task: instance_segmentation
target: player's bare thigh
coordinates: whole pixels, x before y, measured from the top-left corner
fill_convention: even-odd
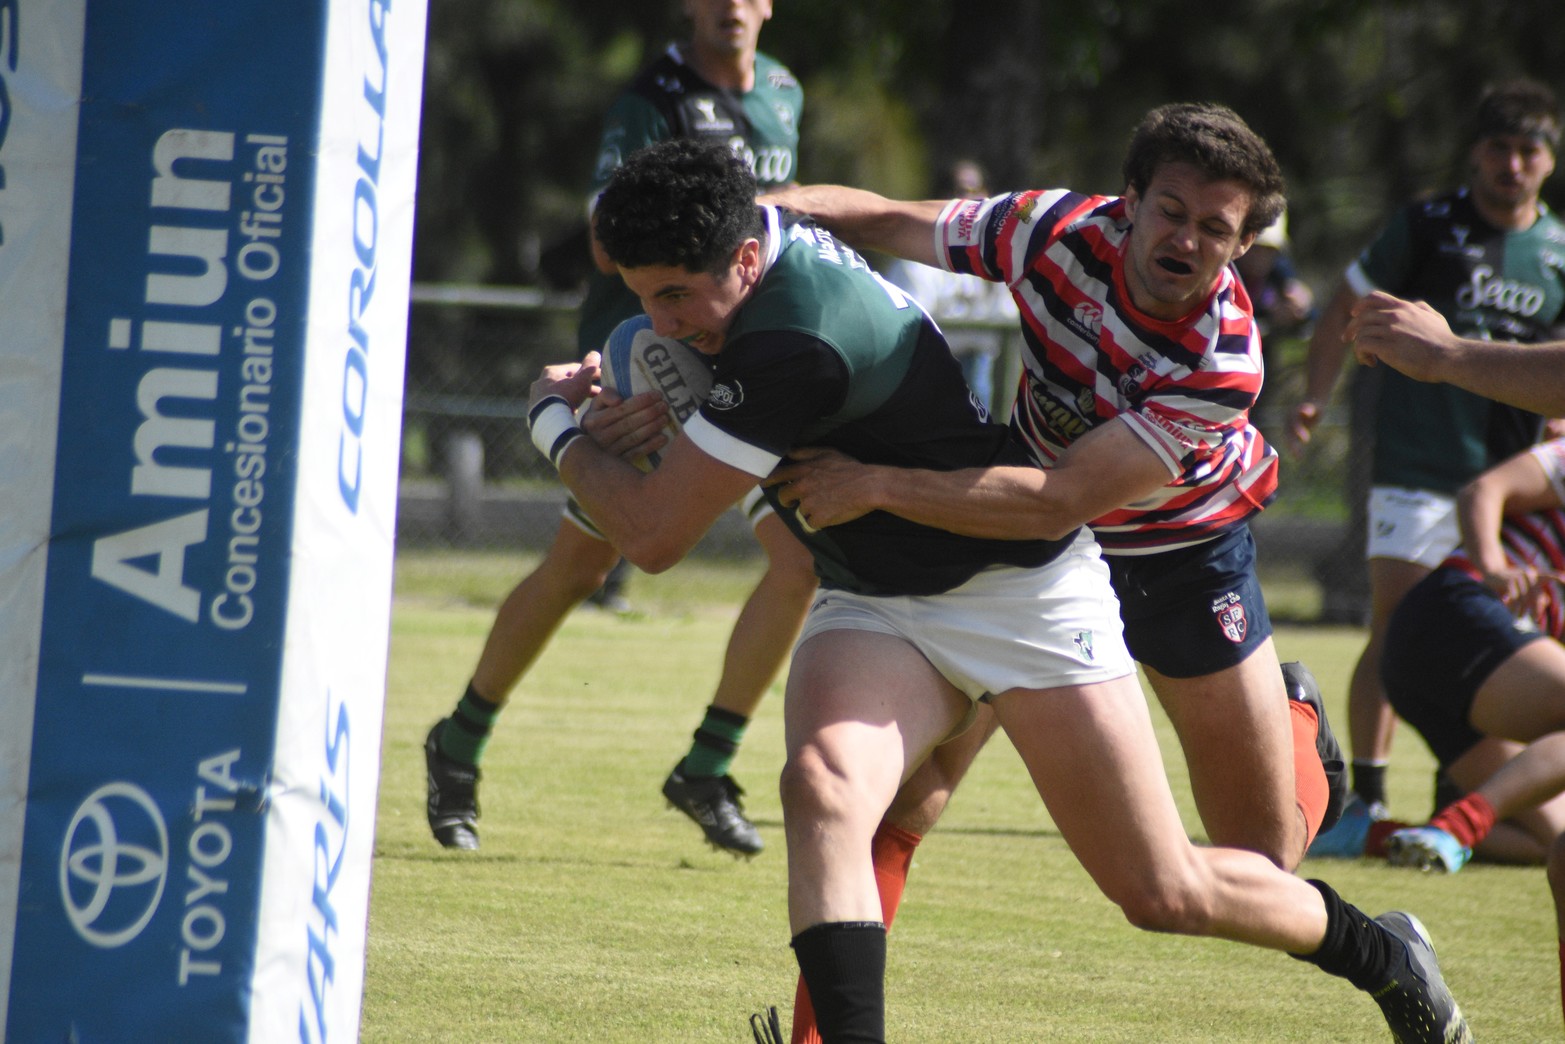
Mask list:
[[[1012,690],[992,700],[997,717],[1028,770],[1053,819],[1080,862],[1107,896],[1120,902],[1158,874],[1189,871],[1190,844],[1174,802],[1144,696],[1133,674],[1112,681],[1041,691]]]
[[[1146,675],[1179,737],[1201,821],[1213,844],[1253,849],[1290,868],[1303,856],[1304,823],[1296,805],[1291,726],[1285,690],[1273,640],[1268,638],[1240,663],[1211,674],[1190,678],[1173,678],[1146,667]]]

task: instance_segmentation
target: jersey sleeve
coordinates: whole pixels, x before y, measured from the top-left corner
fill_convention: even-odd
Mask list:
[[[836,411],[846,398],[848,379],[847,365],[833,349],[818,339],[801,333],[771,331],[746,335],[724,349],[719,358],[712,391],[699,413],[685,425],[685,434],[706,454],[760,478],[770,473],[791,447],[806,444],[820,420]]]
[[[1047,248],[1060,229],[1102,201],[1063,189],[1027,191],[982,199],[953,199],[937,219],[935,231],[935,252],[943,267],[953,272],[975,275],[1014,286],[1026,273],[1037,255]]]
[[[1404,208],[1395,213],[1376,239],[1351,263],[1345,274],[1348,285],[1361,297],[1378,290],[1396,294],[1405,289],[1412,277],[1414,256],[1411,229],[1411,211]]]

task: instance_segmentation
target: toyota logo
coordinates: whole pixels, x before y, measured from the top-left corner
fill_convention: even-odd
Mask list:
[[[118,947],[137,937],[153,916],[165,887],[169,863],[168,828],[157,806],[143,789],[127,782],[106,783],[81,803],[67,828],[61,854],[59,887],[69,920],[83,939],[100,948]]]

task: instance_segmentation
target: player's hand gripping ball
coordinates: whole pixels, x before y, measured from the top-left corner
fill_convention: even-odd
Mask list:
[[[670,407],[664,433],[671,442],[680,432],[685,421],[698,410],[709,394],[713,383],[712,366],[708,358],[682,342],[655,334],[647,316],[640,316],[621,323],[611,334],[602,351],[600,385],[625,399],[649,391],[658,393]],[[661,454],[655,451],[637,464],[647,470],[657,466]]]

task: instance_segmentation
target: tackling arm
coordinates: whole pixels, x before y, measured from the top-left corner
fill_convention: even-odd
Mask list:
[[[1458,338],[1442,315],[1424,302],[1407,301],[1378,291],[1365,297],[1358,305],[1348,331],[1360,361],[1370,365],[1382,361],[1419,381],[1450,383],[1486,397],[1548,416],[1565,415],[1565,340],[1532,345]]]
[[[934,244],[934,229],[940,214],[949,201],[935,200],[917,202],[892,200],[866,190],[834,185],[792,186],[760,196],[759,203],[784,207],[813,217],[818,223],[860,250],[871,250],[938,267],[940,263]]]
[[[937,471],[866,465],[832,451],[810,450],[795,454],[766,480],[766,485],[780,485],[779,496],[784,505],[797,506],[806,522],[817,528],[846,522],[877,508],[928,526],[970,536],[1004,539],[1060,539],[1082,525],[1150,494],[1173,478],[1166,464],[1125,422],[1116,420],[1094,429],[1071,446],[1050,470],[1013,466]]]

